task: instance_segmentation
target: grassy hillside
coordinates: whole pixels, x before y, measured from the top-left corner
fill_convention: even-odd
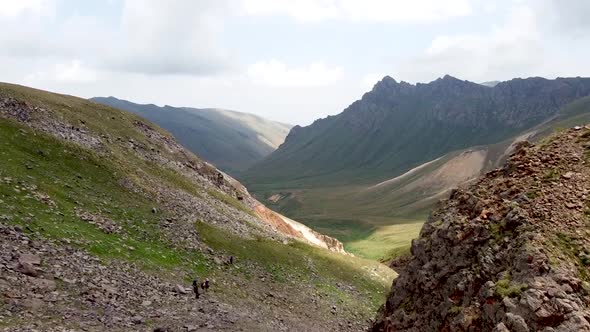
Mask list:
[[[178,145],[168,133],[138,116],[81,99],[8,84],[0,84],[0,297],[0,328],[13,331],[37,329],[143,330],[164,327],[176,331],[191,326],[212,327],[217,330],[247,330],[274,331],[278,329],[313,330],[359,330],[372,317],[394,275],[392,271],[374,262],[334,253],[285,237],[254,216],[246,202],[235,199],[235,190],[216,181],[217,172]],[[196,276],[212,280],[211,290],[199,302],[175,290],[179,284],[190,290],[190,280]],[[222,264],[231,254],[235,257],[235,265]],[[21,263],[32,256],[41,263]]]
[[[271,207],[291,217],[304,222],[323,233],[333,236],[343,241],[347,250],[361,256],[373,259],[385,259],[404,248],[409,248],[410,240],[416,237],[431,208],[441,199],[445,198],[448,190],[502,164],[516,141],[522,139],[538,141],[559,129],[590,123],[590,98],[583,98],[564,107],[556,116],[542,124],[500,143],[474,147],[464,150],[452,152],[391,179],[365,185],[322,186],[296,185],[278,183],[271,185],[254,185],[250,188]]]
[[[134,113],[151,120],[173,134],[183,145],[193,152],[221,169],[234,175],[248,168],[268,155],[282,144],[290,129],[290,125],[275,122],[251,114],[219,109],[201,109],[182,107],[147,105],[138,104],[112,97],[97,97],[90,100]]]

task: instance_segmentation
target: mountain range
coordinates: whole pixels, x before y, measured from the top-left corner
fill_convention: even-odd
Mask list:
[[[306,127],[295,126],[279,149],[251,168],[246,174],[247,182],[259,184],[271,182],[324,183],[329,184],[357,182],[379,180],[394,176],[451,151],[477,145],[496,143],[526,129],[538,124],[556,114],[560,108],[570,102],[590,94],[590,79],[580,78],[569,78],[550,80],[540,78],[516,79],[500,83],[493,87],[487,87],[472,82],[460,80],[447,75],[430,83],[413,85],[386,77],[375,85],[373,89],[338,115],[318,120]]]
[[[274,151],[284,140],[288,132],[292,126],[290,125],[268,120],[252,114],[221,109],[207,108],[203,109],[167,106],[160,107],[152,104],[139,104],[113,97],[94,97],[92,101],[107,105],[134,113],[146,118],[172,133],[186,148],[225,171],[234,175],[248,168]]]
[[[339,238],[353,252],[375,258],[384,252],[384,246],[410,245],[408,239],[416,236],[430,208],[448,189],[474,178],[503,162],[517,141],[527,138],[540,138],[562,125],[584,124],[590,110],[583,98],[590,95],[590,78],[560,78],[552,80],[537,77],[509,80],[490,87],[447,76],[426,84],[411,84],[386,77],[375,85],[373,89],[338,115],[318,120],[308,127],[295,126],[277,150],[243,174],[242,179],[253,193],[272,207],[323,232]]]

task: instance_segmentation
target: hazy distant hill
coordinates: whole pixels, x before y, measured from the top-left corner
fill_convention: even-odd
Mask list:
[[[238,112],[221,109],[198,109],[194,108],[165,106],[161,107],[151,104],[146,105],[134,103],[112,97],[95,97],[90,100],[135,113],[140,115],[156,123],[170,132],[186,147],[223,170],[233,174],[246,169],[272,152],[283,142],[289,130],[293,126],[268,120],[252,114]]]

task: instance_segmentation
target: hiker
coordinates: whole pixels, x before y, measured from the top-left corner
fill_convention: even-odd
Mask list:
[[[229,258],[229,264],[232,265],[234,261],[234,257],[232,254]]]
[[[198,283],[196,277],[193,281],[192,286],[193,286],[193,290],[195,294],[196,297],[194,298],[199,299],[200,295],[199,292],[199,288]]]
[[[201,284],[201,288],[206,292],[208,290],[209,286],[209,280],[207,277],[204,282]]]

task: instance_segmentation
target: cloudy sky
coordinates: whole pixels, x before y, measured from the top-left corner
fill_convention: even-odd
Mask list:
[[[271,119],[296,124],[307,124],[320,117],[338,113],[368,90],[385,75],[410,82],[428,82],[446,74],[477,82],[534,76],[590,76],[590,1],[584,0],[214,0],[0,0],[0,80],[85,97],[111,95],[137,102],[164,105],[225,108],[258,114]]]

